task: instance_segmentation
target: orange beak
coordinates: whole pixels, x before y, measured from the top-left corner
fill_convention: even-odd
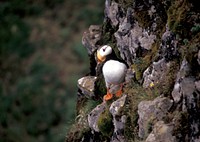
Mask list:
[[[106,57],[105,56],[101,56],[98,50],[97,51],[97,57],[98,63],[100,63],[104,61],[105,61]]]

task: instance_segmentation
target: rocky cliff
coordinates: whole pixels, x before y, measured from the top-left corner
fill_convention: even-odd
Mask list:
[[[78,80],[77,118],[66,138],[66,142],[100,142],[104,141],[113,142],[132,142],[136,141],[153,142],[200,142],[200,49],[199,45],[200,41],[200,12],[197,1],[191,0],[105,0],[105,16],[104,21],[101,26],[93,25],[83,35],[82,43],[87,50],[90,60],[90,73],[86,76]],[[97,63],[96,58],[96,50],[101,46],[106,44],[110,45],[113,49],[117,57],[125,61],[129,67],[126,76],[126,84],[123,89],[123,93],[122,97],[113,99],[105,103],[102,102],[102,98],[106,91],[105,82],[101,71],[102,65]]]

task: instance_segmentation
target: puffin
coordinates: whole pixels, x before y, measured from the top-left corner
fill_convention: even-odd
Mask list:
[[[122,94],[122,90],[125,79],[126,74],[127,70],[127,65],[123,62],[114,56],[112,54],[112,49],[109,45],[105,45],[101,47],[97,50],[97,58],[98,64],[104,62],[102,69],[102,71],[106,85],[107,90],[107,94],[105,96],[104,94],[103,100],[106,101],[111,100],[113,97],[113,93],[112,95],[111,90],[112,88],[117,86],[117,90],[115,91],[115,95],[116,97],[120,97]]]

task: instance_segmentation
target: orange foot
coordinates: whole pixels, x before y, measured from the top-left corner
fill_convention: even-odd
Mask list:
[[[116,97],[120,97],[122,94],[122,86],[124,85],[121,84],[120,88],[115,95]]]
[[[108,101],[108,100],[112,99],[113,95],[109,92],[108,91],[106,95],[104,95],[103,99],[104,101]]]

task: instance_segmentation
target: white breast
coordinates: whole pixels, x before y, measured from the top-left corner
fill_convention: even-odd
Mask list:
[[[127,68],[126,65],[118,61],[114,60],[110,60],[106,62],[103,67],[103,73],[106,83],[106,85],[111,84],[119,84],[124,82],[125,77]]]

